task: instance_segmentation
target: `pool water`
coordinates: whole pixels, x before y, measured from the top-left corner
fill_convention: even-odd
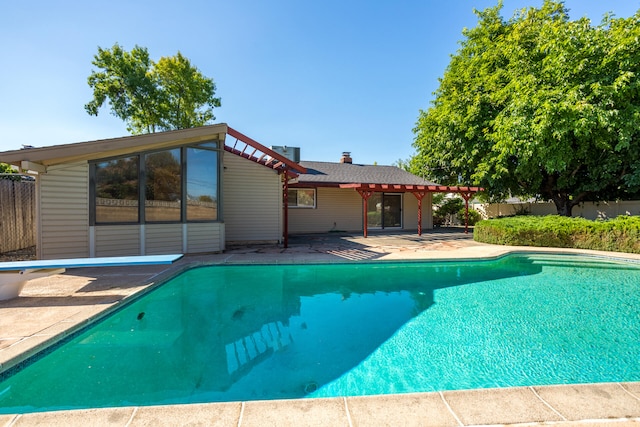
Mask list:
[[[0,414],[78,408],[288,398],[346,396],[495,387],[640,380],[640,264],[576,256],[513,255],[492,261],[217,266],[194,268],[175,278],[25,366],[0,374]]]

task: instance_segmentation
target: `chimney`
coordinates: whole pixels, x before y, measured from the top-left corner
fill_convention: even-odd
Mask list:
[[[352,164],[352,159],[350,156],[350,152],[343,152],[340,161],[340,163],[345,163]]]

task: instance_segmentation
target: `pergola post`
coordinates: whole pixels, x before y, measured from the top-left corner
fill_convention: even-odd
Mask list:
[[[367,238],[368,236],[368,227],[367,206],[367,202],[368,200],[374,192],[366,190],[360,189],[355,190],[360,194],[363,200],[363,221],[364,237]]]
[[[465,234],[468,234],[469,208],[469,201],[471,197],[472,197],[474,193],[470,192],[461,192],[460,194],[463,199],[464,199],[465,203]]]
[[[283,223],[284,233],[284,249],[288,248],[288,201],[289,179],[288,171],[289,170],[285,169],[283,175],[284,182],[283,189],[283,200],[284,212],[283,217],[284,225]]]
[[[419,192],[413,192],[413,195],[417,198],[418,204],[418,235],[421,236],[422,234],[422,201],[425,196],[426,196],[427,192],[421,191],[417,191]]]

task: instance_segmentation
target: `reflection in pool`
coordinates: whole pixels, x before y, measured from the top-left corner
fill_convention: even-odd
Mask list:
[[[640,380],[640,318],[638,308],[640,289],[640,265],[582,257],[529,255],[514,255],[491,261],[400,263],[362,263],[305,265],[230,265],[195,268],[186,272],[139,299],[20,370],[4,373],[0,385],[0,414],[73,408],[394,393],[521,385]]]

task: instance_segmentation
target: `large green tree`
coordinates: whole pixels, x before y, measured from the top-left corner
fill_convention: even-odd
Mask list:
[[[570,216],[573,207],[582,201],[631,197],[640,193],[640,50],[640,11],[626,19],[607,16],[596,27],[586,18],[571,21],[563,2],[546,0],[541,7],[519,10],[507,21],[500,15],[502,4],[477,12],[479,20],[477,26],[463,32],[464,38],[442,77],[431,106],[427,111],[421,111],[414,131],[417,154],[412,160],[412,171],[446,184],[463,183],[483,186],[492,200],[503,199],[510,195],[533,196],[553,200],[559,214]]]
[[[221,106],[220,98],[215,97],[216,86],[213,79],[206,77],[179,52],[174,56],[161,58],[157,63],[151,60],[146,48],[136,46],[130,51],[126,51],[117,43],[109,49],[103,49],[99,47],[92,63],[99,71],[94,70],[88,78],[88,84],[93,90],[93,99],[84,106],[89,114],[97,116],[105,102],[109,103],[112,114],[126,122],[129,131],[135,134],[187,128],[205,125],[214,120],[213,108]]]

